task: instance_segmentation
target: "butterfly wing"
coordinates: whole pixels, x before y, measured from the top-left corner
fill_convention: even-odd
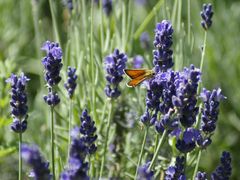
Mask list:
[[[149,70],[143,69],[124,69],[125,74],[126,74],[132,79],[134,79],[145,74],[147,74],[145,73]]]
[[[148,78],[150,78],[144,74],[140,76],[138,76],[138,77],[133,79],[126,84],[130,87],[135,87]]]

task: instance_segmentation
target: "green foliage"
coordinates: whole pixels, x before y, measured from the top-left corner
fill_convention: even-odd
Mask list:
[[[116,47],[126,53],[129,58],[128,66],[130,69],[133,56],[140,54],[144,56],[145,61],[143,67],[152,69],[152,51],[141,49],[139,38],[142,32],[147,31],[152,41],[154,37],[153,31],[155,24],[163,19],[171,19],[175,31],[173,48],[174,54],[175,69],[180,70],[185,66],[192,64],[200,67],[201,47],[203,42],[204,32],[200,24],[200,17],[199,13],[202,5],[199,1],[192,1],[188,10],[188,1],[156,1],[150,1],[144,6],[138,5],[133,1],[129,0],[121,1],[113,1],[114,7],[112,15],[107,17],[99,6],[87,0],[74,1],[74,8],[71,13],[60,1],[52,1],[51,7],[47,1],[17,1],[9,0],[0,2],[0,129],[0,142],[2,146],[0,150],[0,157],[6,159],[10,165],[17,162],[17,146],[18,136],[9,130],[11,120],[8,104],[9,100],[8,93],[10,87],[5,84],[5,80],[10,76],[11,72],[25,72],[31,80],[27,88],[29,97],[29,112],[28,129],[23,135],[23,142],[38,144],[44,153],[45,157],[50,160],[50,127],[49,110],[42,98],[47,93],[47,89],[44,85],[43,68],[41,64],[42,53],[40,49],[43,42],[47,40],[55,41],[59,40],[63,50],[63,61],[64,65],[61,75],[63,79],[57,88],[61,98],[61,103],[55,110],[57,115],[56,120],[57,171],[58,175],[66,164],[68,139],[69,100],[63,85],[67,78],[66,73],[68,66],[73,66],[77,68],[78,84],[73,100],[73,125],[80,125],[79,115],[83,108],[88,108],[92,118],[96,123],[98,134],[98,151],[91,159],[92,176],[97,178],[100,168],[106,129],[109,102],[104,93],[105,82],[105,74],[103,60],[105,56],[113,52]],[[210,172],[216,168],[220,154],[223,149],[231,151],[233,159],[233,179],[237,177],[237,169],[240,159],[238,154],[240,138],[240,110],[238,104],[240,100],[240,88],[239,84],[240,70],[239,60],[240,54],[238,45],[240,41],[240,26],[238,22],[240,14],[240,3],[236,1],[212,1],[214,12],[213,25],[208,34],[205,61],[203,72],[203,85],[209,89],[220,86],[223,90],[223,94],[227,97],[221,108],[217,129],[211,146],[203,153],[200,165],[200,170],[206,170]],[[108,166],[113,168],[109,171],[104,170],[104,176],[116,176],[129,179],[134,176],[137,161],[144,133],[140,126],[139,119],[145,109],[145,89],[141,87],[133,89],[126,87],[127,77],[121,84],[122,95],[118,101],[110,131],[109,142],[113,143],[119,142],[116,154],[109,152],[107,156]],[[165,165],[156,167],[158,177],[168,165],[172,161],[170,151],[177,155],[177,149],[165,145],[160,151],[161,156],[157,157]],[[154,152],[155,135],[153,128],[149,133],[146,147],[142,163],[150,158],[150,153]],[[0,175],[5,171],[17,176],[17,168],[2,168],[5,162],[0,160]],[[189,157],[191,165],[195,156],[193,153]],[[174,143],[177,139],[172,139],[169,144]],[[193,167],[188,170],[193,172]],[[29,170],[25,168],[25,173]]]

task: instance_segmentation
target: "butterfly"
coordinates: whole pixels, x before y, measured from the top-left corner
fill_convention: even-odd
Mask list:
[[[135,87],[141,83],[145,80],[150,78],[154,76],[155,74],[154,70],[144,69],[124,69],[124,73],[129,77],[132,79],[126,84],[130,87]]]

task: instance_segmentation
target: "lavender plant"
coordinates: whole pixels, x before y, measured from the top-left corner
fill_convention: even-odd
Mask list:
[[[78,179],[89,179],[89,177],[87,173],[89,168],[88,165],[87,161],[86,163],[85,160],[87,155],[88,149],[83,138],[79,137],[79,129],[80,128],[76,127],[71,131],[72,140],[71,144],[70,153],[68,161],[68,165],[66,169],[61,173],[60,178],[61,180]]]
[[[63,65],[62,62],[62,50],[59,46],[59,44],[54,42],[47,41],[42,45],[42,50],[46,52],[46,56],[43,58],[42,63],[44,67],[45,71],[45,78],[48,88],[48,95],[44,96],[44,101],[50,106],[51,110],[51,149],[52,163],[53,179],[55,179],[55,148],[54,141],[55,137],[54,132],[54,107],[58,104],[60,103],[60,99],[54,88],[61,81],[60,72],[60,71]]]
[[[63,53],[58,43],[46,41],[41,49],[47,53],[42,61],[45,71],[45,77],[48,94],[44,96],[44,100],[51,109],[51,170],[53,174],[50,173],[49,164],[45,162],[36,146],[22,145],[21,151],[22,157],[33,169],[30,175],[36,179],[58,179],[65,180],[105,178],[142,179],[165,179],[169,180],[190,178],[198,180],[204,179],[230,179],[232,171],[230,153],[223,152],[220,164],[213,173],[198,170],[201,154],[213,143],[213,136],[217,127],[220,102],[225,99],[220,88],[209,90],[205,89],[201,80],[201,75],[205,73],[203,70],[206,48],[207,33],[212,25],[213,10],[211,4],[203,5],[201,24],[205,33],[203,46],[201,50],[201,60],[199,69],[193,65],[173,71],[173,65],[184,58],[178,54],[186,55],[188,50],[181,47],[185,39],[185,24],[181,19],[183,1],[176,1],[171,10],[169,2],[159,1],[152,7],[154,1],[144,2],[145,6],[139,6],[137,13],[143,8],[146,13],[151,6],[152,10],[147,15],[143,12],[137,21],[133,18],[135,5],[133,1],[115,1],[114,5],[111,0],[74,1],[66,0],[70,12],[60,12],[56,3],[49,0],[55,39],[60,43],[60,35],[64,34],[62,41],[64,52],[65,65],[69,66],[67,71],[62,74],[67,76],[67,82],[62,86],[60,73]],[[104,78],[101,58],[113,47],[120,47],[131,55],[136,54],[144,54],[144,58],[136,55],[130,65],[137,69],[149,64],[150,37],[147,32],[154,17],[162,17],[162,15],[172,20],[164,20],[156,24],[154,31],[153,69],[154,73],[152,78],[144,82],[146,89],[145,108],[141,98],[144,92],[144,88],[122,90],[120,86],[123,79],[124,72],[127,62],[127,55],[116,49],[104,59],[106,87],[103,82]],[[19,77],[13,75],[7,80],[12,86],[11,113],[14,119],[11,128],[14,132],[21,134],[27,129],[27,110],[25,88],[16,88],[14,83],[26,84],[29,79],[23,75]],[[128,124],[136,119],[140,119],[140,123],[144,130],[142,144],[139,143],[139,129]],[[193,39],[191,39],[190,0],[188,0],[188,44],[195,48]],[[72,128],[77,115],[76,110],[91,106],[92,114],[84,109],[80,116],[80,126]],[[60,99],[59,94],[63,94],[64,87],[68,96],[61,98],[62,102],[69,101],[69,121],[66,117],[67,111]],[[35,31],[40,35],[40,24],[46,21],[39,21],[38,17],[34,17]],[[136,117],[127,118],[123,113],[127,113],[127,111],[136,113]],[[56,18],[59,13],[63,13],[63,25]],[[62,156],[68,155],[67,164],[63,167]],[[38,3],[34,1],[33,14],[37,14]],[[79,86],[78,97],[74,96],[78,82]],[[37,43],[41,40],[40,36],[35,38]],[[94,2],[101,3],[100,6],[94,6]],[[54,111],[59,103],[59,112]],[[141,16],[146,16],[146,20],[142,21]],[[44,131],[45,126],[41,126],[40,131]],[[74,64],[78,71],[70,66]],[[21,180],[21,169],[18,174]],[[53,121],[58,117],[57,124]],[[63,27],[64,33],[59,33]],[[174,33],[176,24],[176,38]],[[142,49],[138,49],[138,42]],[[66,146],[68,140],[68,154]],[[25,22],[22,18],[21,25]],[[172,44],[176,39],[177,43]],[[64,126],[68,124],[68,129]],[[69,139],[66,138],[68,132]]]
[[[64,172],[61,173],[60,178],[61,180],[78,179],[89,179],[88,170],[89,172],[89,163],[91,162],[86,162],[87,155],[91,155],[95,153],[97,149],[97,146],[93,143],[97,140],[97,135],[95,135],[96,129],[94,125],[95,123],[88,114],[87,109],[83,110],[82,114],[80,118],[81,122],[81,126],[79,127],[74,127],[71,131],[71,139],[72,139],[71,143],[70,152],[68,160],[68,165]]]
[[[123,74],[124,74],[123,70],[125,69],[127,60],[128,59],[126,54],[124,53],[120,53],[119,49],[115,49],[113,53],[113,54],[107,56],[104,61],[105,65],[106,74],[105,78],[107,82],[107,84],[104,90],[105,90],[105,94],[109,97],[111,101],[109,104],[110,105],[109,110],[107,124],[107,129],[105,138],[103,155],[102,160],[100,172],[100,179],[102,176],[105,162],[105,158],[107,149],[109,133],[111,122],[112,113],[114,106],[114,100],[118,98],[121,94],[120,90],[119,89],[119,84],[123,79]]]
[[[21,155],[24,160],[28,165],[32,167],[32,170],[29,176],[34,178],[36,180],[51,180],[52,178],[52,176],[49,169],[49,163],[45,161],[41,155],[37,146],[35,145],[29,146],[31,145],[23,144],[21,148]]]
[[[11,84],[11,94],[10,92],[11,98],[10,102],[11,110],[11,114],[14,120],[13,121],[11,125],[11,128],[14,132],[19,134],[19,180],[23,179],[22,178],[22,160],[21,155],[22,137],[22,133],[24,133],[27,128],[27,120],[28,116],[27,113],[28,109],[27,102],[27,95],[25,91],[26,85],[27,83],[30,79],[25,76],[23,72],[19,77],[17,75],[13,74],[12,73],[11,77],[6,80],[6,82]]]
[[[77,86],[76,79],[77,81],[78,76],[76,74],[76,68],[68,67],[67,76],[68,74],[67,82],[64,83],[64,86],[68,93],[68,96],[70,100],[69,105],[69,124],[68,128],[69,133],[68,144],[68,148],[70,151],[70,147],[71,137],[70,132],[72,128],[72,116],[73,112],[72,108],[73,104],[72,100],[75,90]],[[68,153],[69,155],[69,152]]]

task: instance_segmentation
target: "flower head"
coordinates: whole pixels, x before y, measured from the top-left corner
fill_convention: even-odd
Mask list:
[[[199,131],[199,130],[192,128],[188,128],[183,132],[183,136],[181,140],[180,137],[177,141],[176,146],[177,149],[182,152],[185,153],[192,151],[196,146],[197,141],[199,137],[200,132]]]
[[[137,179],[140,180],[150,180],[154,179],[154,172],[150,170],[148,170],[149,164],[150,166],[150,162],[147,163],[142,166],[140,168],[139,166]]]
[[[231,163],[231,156],[229,152],[225,152],[225,151],[222,153],[221,162],[220,164],[212,174],[211,177],[211,179],[220,179],[229,180],[231,175],[232,170]]]
[[[163,22],[157,24],[156,26],[155,33],[155,39],[153,43],[156,49],[153,52],[153,54],[154,58],[153,63],[155,67],[155,71],[165,71],[173,66],[173,61],[172,57],[173,51],[170,49],[173,42],[172,43],[172,38],[173,30],[172,25],[169,21],[165,20],[161,21]]]
[[[27,164],[33,168],[31,174],[31,176],[33,176],[35,180],[50,180],[52,176],[50,173],[49,167],[49,163],[44,161],[43,157],[41,156],[37,146],[31,146],[24,144],[23,144],[21,148],[21,153],[23,160],[25,160]]]
[[[143,32],[140,37],[140,43],[142,48],[147,50],[150,49],[150,38],[148,32]]]
[[[202,18],[201,24],[204,29],[207,30],[211,27],[212,23],[212,17],[214,13],[213,14],[212,5],[210,4],[203,4],[203,8],[200,14]]]
[[[147,107],[145,115],[149,114],[147,115],[149,116],[144,116],[145,122],[152,121],[151,124],[155,122],[157,115],[160,111],[163,116],[168,113],[169,110],[173,107],[172,103],[171,98],[175,93],[174,80],[175,73],[173,71],[169,70],[170,71],[164,72],[159,71],[149,82],[149,89],[147,90],[146,101],[146,105]],[[156,126],[158,126],[161,124],[156,124]],[[148,121],[147,121],[147,117],[149,118]],[[153,113],[150,114],[149,111]],[[159,127],[156,127],[157,128],[159,129]],[[161,126],[163,125],[162,123]]]
[[[55,92],[49,91],[48,95],[46,97],[46,95],[43,97],[45,102],[50,106],[54,107],[55,106],[60,103],[60,99],[57,93]]]
[[[196,118],[196,116],[198,113],[198,107],[196,107],[197,101],[197,92],[198,84],[200,80],[200,74],[201,76],[200,70],[191,65],[190,68],[186,68],[175,76],[175,81],[174,83],[176,87],[176,95],[172,96],[172,101],[173,105],[177,108],[178,112],[178,116],[179,120],[184,127],[188,127],[192,126],[195,122]]]
[[[62,172],[60,176],[60,180],[61,180],[82,179],[87,180],[89,179],[88,174],[87,176],[88,168],[88,163],[86,162],[85,161],[88,151],[88,149],[83,138],[79,137],[79,128],[74,128],[71,133],[72,137],[71,147],[70,148],[70,152],[69,156],[67,169],[63,172]]]
[[[11,113],[14,119],[13,124],[12,122],[11,128],[14,132],[19,133],[21,132],[22,133],[26,130],[27,126],[27,121],[26,121],[28,116],[27,113],[28,109],[27,102],[27,96],[25,90],[26,85],[27,83],[30,79],[25,76],[22,72],[20,76],[13,74],[12,73],[11,77],[6,80],[6,82],[11,84],[11,98],[10,103],[11,109]]]
[[[74,73],[76,73],[76,69],[71,67],[68,67],[68,72],[67,70],[68,77],[67,81],[64,85],[65,88],[68,92],[69,97],[72,98],[76,87],[77,86],[76,82],[77,78],[77,75]]]
[[[71,11],[73,10],[73,4],[72,0],[67,0],[67,6],[70,12]]]
[[[142,65],[144,61],[144,58],[140,55],[138,55],[134,57],[133,60],[133,68],[139,69],[137,68],[142,68]]]
[[[105,90],[106,95],[111,98],[115,98],[119,97],[121,93],[118,88],[119,83],[121,82],[123,78],[122,76],[124,73],[123,69],[124,70],[126,66],[127,58],[127,57],[124,53],[120,53],[118,49],[115,49],[113,53],[114,54],[108,55],[110,56],[105,57],[105,67],[107,75],[106,76],[107,84]]]
[[[85,109],[82,113],[81,118],[80,116],[81,122],[80,132],[83,136],[83,138],[85,142],[88,149],[88,153],[91,154],[95,153],[97,149],[96,145],[93,143],[95,142],[97,138],[96,131],[95,123],[88,114],[88,111]]]
[[[184,174],[184,164],[185,158],[183,157],[177,157],[176,159],[175,166],[169,166],[165,173],[166,174],[165,179],[166,180],[176,180],[174,179],[186,180],[186,176]]]
[[[46,56],[43,58],[42,63],[45,69],[45,79],[47,82],[48,86],[52,87],[52,86],[56,85],[61,81],[60,72],[61,69],[63,65],[61,62],[62,60],[62,50],[59,46],[59,44],[54,42],[47,41],[43,44],[42,49],[46,52]]]
[[[113,8],[112,4],[112,0],[102,0],[103,9],[107,16],[109,16],[112,12]]]
[[[220,88],[216,89],[215,88],[212,92],[207,90],[204,88],[200,95],[204,104],[204,106],[202,110],[202,121],[201,128],[204,133],[209,134],[207,133],[211,133],[215,130],[219,112],[219,105],[221,100],[225,98],[221,93],[221,89]]]
[[[206,180],[207,178],[207,174],[204,172],[200,172],[200,171],[196,174],[195,179],[196,180]]]

